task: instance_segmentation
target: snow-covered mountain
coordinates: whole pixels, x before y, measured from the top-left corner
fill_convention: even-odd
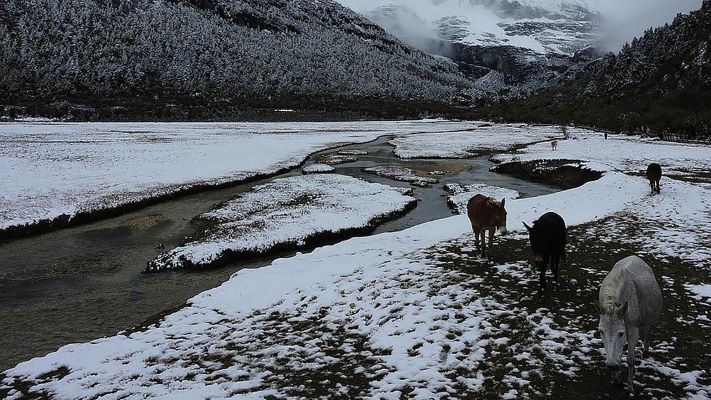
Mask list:
[[[474,118],[490,118],[555,123],[575,123],[606,128],[617,131],[646,133],[653,132],[664,138],[677,140],[681,138],[710,140],[711,136],[711,22],[711,0],[704,0],[700,8],[687,14],[678,15],[671,23],[655,28],[650,28],[641,36],[624,45],[617,55],[610,54],[585,68],[577,79],[519,101],[515,101],[472,116]]]
[[[344,4],[351,7],[405,42],[431,53],[449,57],[458,64],[461,72],[474,82],[476,99],[484,103],[506,98],[515,97],[556,84],[567,76],[575,76],[577,71],[600,55],[593,47],[600,40],[604,18],[597,0],[422,0],[416,1],[394,0],[377,0],[365,2],[360,0],[339,0]]]
[[[340,0],[344,4],[349,5],[383,27],[389,32],[421,48],[425,38],[470,45],[493,46],[514,46],[544,54],[549,53],[572,55],[577,51],[594,43],[600,38],[600,28],[604,17],[593,0],[428,0],[407,2],[400,0],[388,0],[359,3],[352,0]]]

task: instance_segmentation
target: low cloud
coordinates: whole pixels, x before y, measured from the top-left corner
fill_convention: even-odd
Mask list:
[[[660,26],[672,21],[678,13],[685,13],[700,8],[702,0],[519,0],[522,4],[531,5],[541,4],[549,7],[563,3],[586,4],[591,8],[599,11],[604,16],[601,45],[609,50],[616,51],[625,43],[642,34],[647,28]],[[337,0],[342,4],[363,15],[383,5],[393,5],[406,7],[414,11],[416,15],[425,20],[430,21],[446,16],[457,16],[464,17],[471,21],[476,21],[478,25],[486,25],[489,18],[491,23],[495,23],[497,19],[493,13],[480,4],[494,1],[468,0]],[[410,18],[411,24],[407,20],[397,21],[401,26],[398,32],[392,32],[396,34],[405,35],[402,39],[417,42],[432,34],[431,26],[425,26],[416,18]]]
[[[605,19],[602,44],[610,50],[619,50],[624,43],[630,41],[635,37],[641,36],[645,30],[651,27],[657,27],[671,22],[678,13],[686,13],[701,8],[702,0],[624,0],[612,1],[606,0],[601,2],[600,7]]]

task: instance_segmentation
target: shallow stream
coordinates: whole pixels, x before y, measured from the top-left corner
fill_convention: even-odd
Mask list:
[[[286,253],[245,261],[231,267],[204,271],[176,271],[153,274],[142,273],[148,261],[164,251],[178,245],[199,227],[190,220],[216,205],[255,186],[277,178],[301,174],[301,169],[260,181],[237,185],[186,196],[117,217],[0,245],[0,372],[24,360],[53,351],[65,344],[87,341],[157,321],[159,316],[183,306],[188,299],[227,280],[233,272],[243,268],[254,268],[270,264],[273,259],[291,255]],[[314,154],[306,164],[312,164],[319,156],[344,150],[366,150],[368,155],[359,157],[358,162],[336,165],[336,172],[375,182],[404,187],[410,184],[361,172],[361,168],[379,165],[402,165],[424,174],[431,171],[447,171],[445,176],[435,176],[440,182],[427,188],[414,187],[414,195],[419,199],[417,208],[401,218],[385,223],[376,229],[375,233],[400,230],[425,222],[450,216],[452,211],[446,205],[447,196],[442,186],[447,183],[467,184],[476,182],[517,190],[525,197],[554,193],[557,189],[490,172],[491,162],[485,157],[460,160],[423,159],[403,160],[394,157],[386,136],[370,143],[353,145]]]

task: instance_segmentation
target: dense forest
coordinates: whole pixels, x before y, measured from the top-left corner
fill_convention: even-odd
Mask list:
[[[105,118],[117,117],[116,113],[143,113],[142,108],[153,110],[149,117],[162,117],[154,111],[196,109],[198,114],[208,108],[215,112],[222,107],[228,110],[246,107],[299,107],[333,109],[404,109],[436,109],[468,101],[471,84],[458,72],[455,63],[408,47],[368,20],[332,1],[306,0],[5,0],[0,3],[0,104],[32,106],[34,111],[60,117],[68,113],[83,118],[98,116]]]
[[[610,54],[589,64],[579,78],[526,98],[465,113],[469,117],[540,122],[573,123],[609,129],[615,131],[651,133],[666,137],[681,136],[685,138],[711,138],[711,1],[705,0],[700,10],[684,15],[678,15],[671,24],[647,30],[644,35],[631,41],[616,55]]]

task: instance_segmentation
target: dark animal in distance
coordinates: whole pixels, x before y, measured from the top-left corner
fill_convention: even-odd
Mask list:
[[[546,286],[546,271],[550,268],[556,281],[558,280],[560,261],[566,258],[565,248],[567,243],[567,229],[563,218],[559,215],[553,212],[549,212],[543,215],[530,226],[524,222],[524,225],[528,231],[531,247],[533,251],[533,260],[540,273],[539,282],[539,293],[542,293]]]
[[[656,163],[651,163],[648,167],[646,171],[646,176],[650,183],[652,194],[660,194],[660,187],[659,182],[662,176],[662,170],[660,164]]]
[[[468,201],[467,208],[467,212],[475,237],[475,244],[477,248],[481,250],[482,256],[486,256],[486,234],[487,230],[489,234],[489,253],[491,253],[495,231],[498,229],[505,235],[506,231],[507,213],[505,209],[505,198],[501,202],[497,202],[486,196],[477,194]]]
[[[552,151],[556,151],[557,150],[557,146],[558,144],[557,140],[553,140],[551,143],[551,145]]]
[[[616,263],[612,270],[604,279],[600,287],[599,294],[600,319],[598,329],[605,349],[606,359],[606,365],[611,371],[616,382],[622,382],[619,373],[620,360],[626,343],[627,347],[628,381],[628,391],[634,392],[633,380],[635,368],[635,348],[640,337],[644,344],[642,356],[644,357],[648,349],[650,331],[659,319],[662,308],[662,293],[651,267],[640,258],[636,256],[630,256]]]

